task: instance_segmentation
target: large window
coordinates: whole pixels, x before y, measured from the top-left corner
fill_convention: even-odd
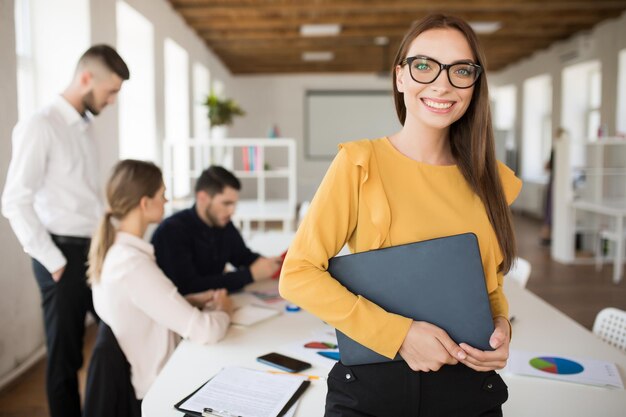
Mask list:
[[[208,69],[203,65],[199,63],[194,63],[193,68],[193,105],[194,111],[193,126],[194,124],[193,135],[196,138],[207,138],[209,134],[209,121],[207,112],[207,108],[204,104],[210,90],[210,75]]]
[[[167,141],[173,141],[188,140],[190,136],[189,91],[189,60],[187,51],[171,39],[167,38],[164,45],[165,85],[165,132]],[[175,198],[188,196],[190,192],[190,162],[189,153],[185,147],[178,147],[173,154],[173,171],[174,178],[172,194]]]
[[[31,8],[29,0],[17,0],[15,4],[16,53],[17,57],[17,80],[18,102],[18,111],[19,119],[23,119],[28,117],[35,111],[34,59],[32,51],[31,28]]]
[[[156,161],[158,157],[156,134],[154,56],[154,29],[152,24],[142,15],[123,1],[118,1],[116,10],[117,18],[117,49],[131,70],[131,78],[126,82],[120,93],[119,106],[119,158],[130,158]]]
[[[616,130],[618,134],[626,135],[626,49],[622,49],[619,54],[619,63],[618,86],[617,105]]]
[[[515,85],[505,85],[494,88],[491,99],[493,110],[493,119],[495,140],[496,154],[497,159],[507,163],[511,168],[516,169],[515,121],[516,115],[516,109],[517,89]]]
[[[562,111],[561,126],[565,128],[568,136],[575,142],[595,140],[598,132],[600,116],[599,108],[601,78],[601,63],[597,60],[591,60],[564,68],[562,74]],[[585,165],[585,146],[573,146],[570,162],[572,167]]]
[[[601,75],[601,66],[599,61],[594,60],[567,67],[563,69],[562,124],[568,131],[570,137],[575,140],[594,140],[597,136],[600,125]]]
[[[586,137],[591,139],[607,135],[606,129],[601,129],[601,117],[600,113],[601,97],[601,77],[600,68],[596,67],[591,70],[588,75],[587,82],[588,83],[587,88],[589,92],[586,119]]]
[[[552,108],[552,78],[548,75],[539,75],[526,80],[523,85],[524,91],[522,142],[522,174],[525,179],[540,180],[545,177],[544,165],[550,154],[552,139],[552,126],[551,122]]]
[[[16,0],[15,5],[16,39],[16,49],[18,65],[18,106],[20,119],[30,116],[35,109],[49,102],[67,86],[72,78],[78,58],[88,48],[90,36],[89,15],[89,0]]]

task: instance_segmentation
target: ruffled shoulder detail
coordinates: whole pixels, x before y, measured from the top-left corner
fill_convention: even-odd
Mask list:
[[[510,205],[515,201],[519,194],[521,190],[522,186],[522,182],[515,174],[511,169],[502,162],[498,161],[498,166],[499,174],[503,189],[505,194],[506,200],[508,205]]]
[[[358,224],[360,246],[365,246],[358,249],[368,250],[377,249],[383,246],[388,236],[391,223],[391,215],[387,197],[381,180],[375,152],[371,140],[360,140],[339,144],[339,149],[344,151],[349,161],[361,169],[361,179],[359,189],[359,200],[360,208],[359,221],[369,218],[373,228],[364,227]],[[374,233],[367,233],[369,228]]]

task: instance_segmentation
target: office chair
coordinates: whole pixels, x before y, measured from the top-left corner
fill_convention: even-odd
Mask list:
[[[615,308],[605,308],[598,313],[595,319],[593,327],[593,333],[599,336],[602,340],[626,353],[626,311]]]
[[[511,279],[523,288],[525,288],[531,273],[532,268],[530,262],[522,258],[517,257],[508,273],[504,277],[508,279]]]
[[[107,324],[101,321],[99,325],[97,337],[88,372],[84,408],[84,417],[141,417],[140,402],[136,398],[130,375],[130,366],[111,329]]]

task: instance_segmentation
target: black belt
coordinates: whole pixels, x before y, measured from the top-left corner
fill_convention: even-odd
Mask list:
[[[51,234],[53,241],[58,244],[79,245],[86,246],[90,245],[91,239],[83,237],[63,236]]]

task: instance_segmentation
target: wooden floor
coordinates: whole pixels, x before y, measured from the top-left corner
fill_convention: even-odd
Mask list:
[[[532,266],[532,272],[527,288],[586,327],[591,329],[596,314],[604,307],[611,306],[626,310],[626,280],[616,285],[611,282],[612,266],[606,265],[601,272],[596,272],[593,266],[569,266],[558,264],[550,259],[549,248],[540,246],[538,237],[540,225],[539,221],[516,215],[515,222],[520,256],[529,260]],[[45,394],[45,361],[42,360],[0,393],[0,417],[15,417],[19,416],[40,417],[48,417]],[[95,328],[91,327],[87,331],[85,352],[86,364],[95,339]],[[81,389],[84,389],[85,367],[81,372]]]

